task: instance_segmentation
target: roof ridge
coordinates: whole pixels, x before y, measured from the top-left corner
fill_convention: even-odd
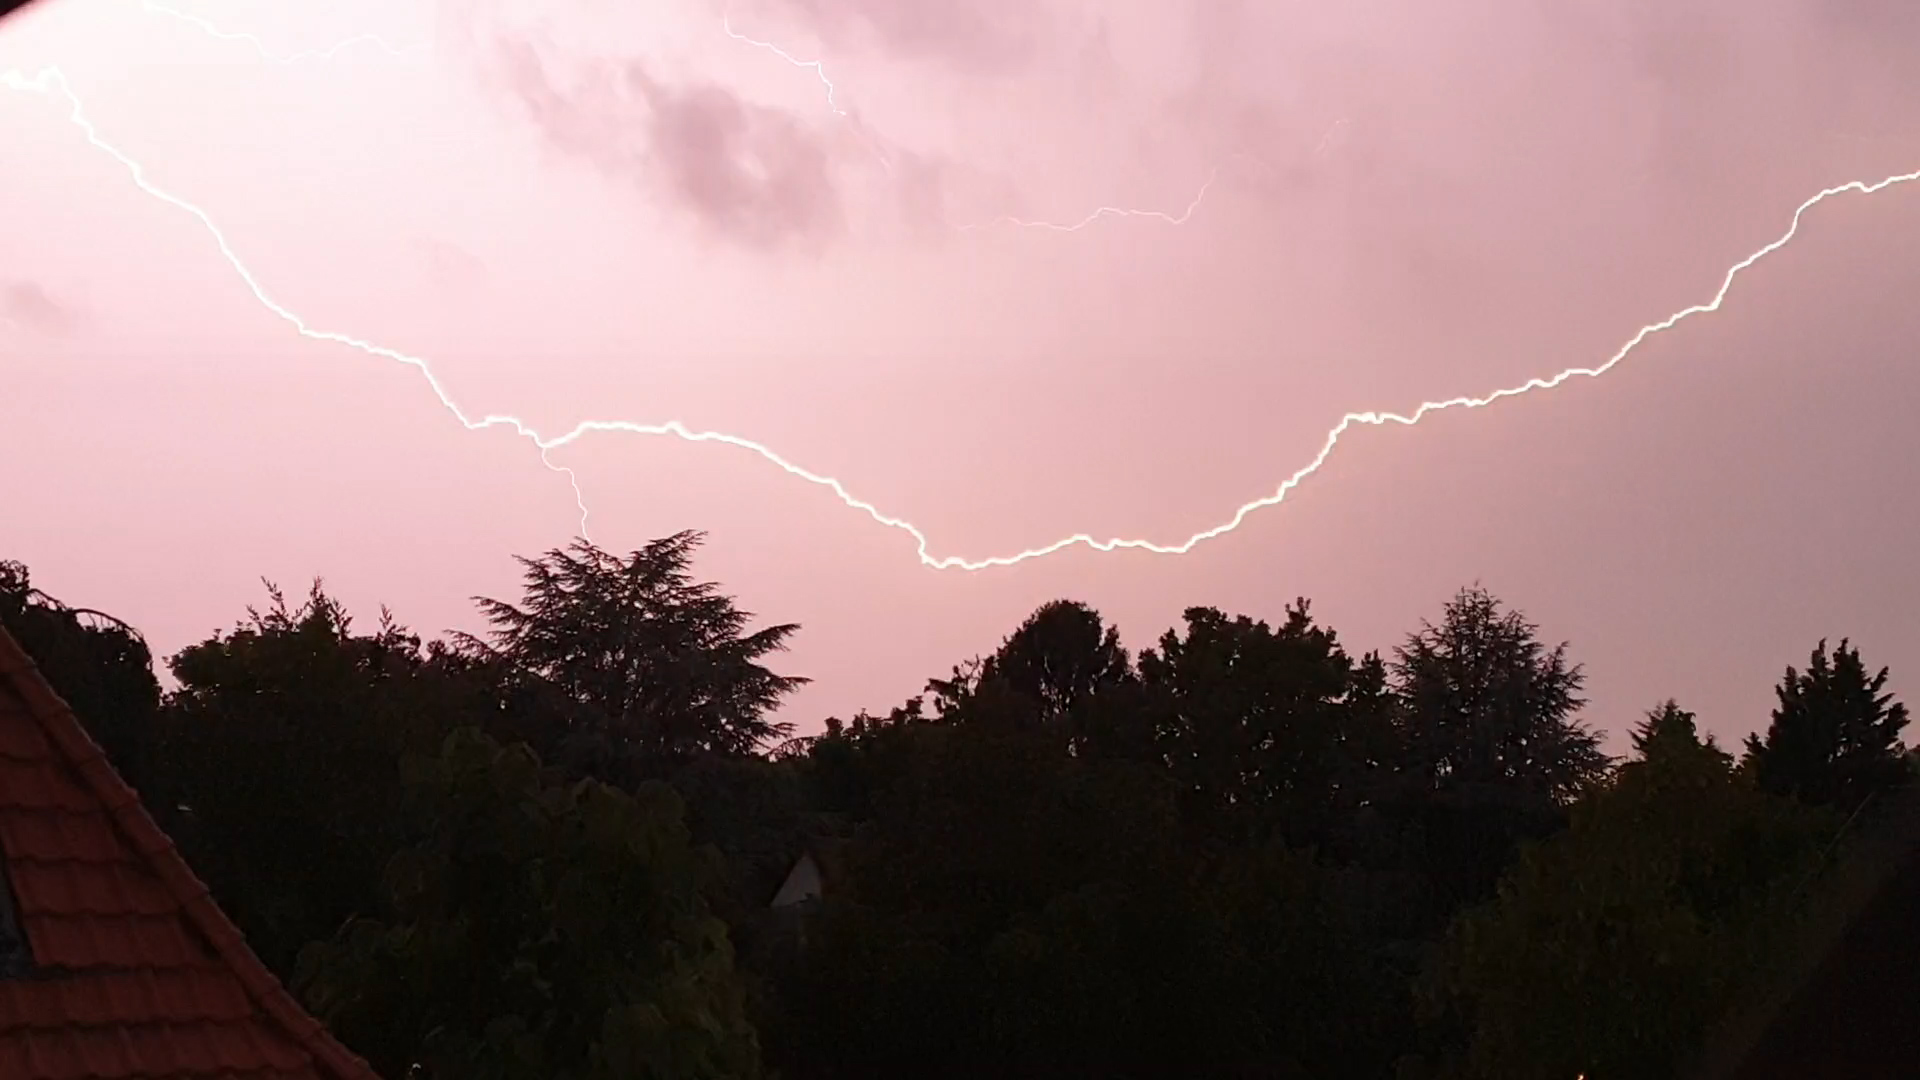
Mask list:
[[[78,774],[90,793],[100,800],[114,826],[180,906],[183,918],[207,943],[238,980],[250,1000],[302,1050],[337,1080],[380,1080],[367,1063],[336,1040],[319,1021],[306,1012],[250,949],[239,930],[215,903],[207,886],[200,881],[127,783],[119,775],[68,705],[55,691],[26,652],[4,627],[0,627],[0,681],[17,695],[57,753]]]

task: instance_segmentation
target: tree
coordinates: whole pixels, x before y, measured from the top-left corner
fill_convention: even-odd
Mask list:
[[[583,540],[521,563],[525,571],[524,608],[480,596],[476,601],[493,626],[491,643],[460,634],[469,662],[493,665],[507,682],[528,682],[558,694],[575,716],[571,732],[535,742],[536,748],[553,755],[563,744],[597,762],[590,772],[653,776],[696,752],[747,755],[788,735],[792,726],[769,718],[774,707],[808,680],[771,672],[760,661],[783,648],[798,626],[784,623],[745,633],[753,617],[711,583],[694,582],[689,567],[704,534],[688,530],[653,542],[621,559]]]
[[[233,630],[182,650],[168,661],[180,687],[165,701],[156,735],[156,788],[165,800],[161,818],[187,858],[269,967],[286,976],[302,946],[333,933],[347,918],[378,903],[382,865],[402,841],[399,762],[407,753],[429,753],[472,707],[466,688],[429,664],[417,638],[385,613],[373,634],[356,634],[349,614],[316,580],[305,602],[295,608],[269,583],[270,605]]]
[[[1364,654],[1350,672],[1344,703],[1347,718],[1340,731],[1340,738],[1348,758],[1374,773],[1396,768],[1404,752],[1401,743],[1400,702],[1392,687],[1388,667],[1376,650]]]
[[[1760,785],[1767,791],[1793,796],[1811,804],[1838,807],[1850,812],[1876,792],[1908,783],[1912,775],[1900,736],[1909,719],[1907,707],[1884,690],[1889,671],[1884,667],[1870,678],[1858,651],[1844,638],[1830,656],[1824,638],[1811,654],[1807,671],[1800,672],[1789,666],[1776,691],[1778,701],[1765,737],[1750,736],[1746,745],[1748,763]]]
[[[144,638],[129,625],[103,612],[67,606],[32,585],[28,568],[19,562],[0,561],[0,625],[13,635],[125,779],[150,799],[150,763],[155,716],[160,702],[160,688],[153,671],[153,659]]]
[[[983,665],[981,678],[1004,680],[1009,687],[1037,701],[1042,722],[1059,722],[1103,690],[1128,682],[1132,677],[1131,659],[1120,645],[1117,629],[1105,623],[1099,612],[1080,602],[1060,600],[1043,605],[1024,621]]]
[[[1224,917],[1225,944],[1243,963],[1240,982],[1214,997],[1239,998],[1262,1018],[1262,1060],[1276,1067],[1260,1076],[1385,1077],[1414,1032],[1408,979],[1381,949],[1366,880],[1353,869],[1278,842],[1224,852],[1194,891]],[[1231,1002],[1214,1007],[1233,1010]]]
[[[1447,605],[1440,625],[1427,623],[1396,651],[1391,673],[1400,728],[1398,770],[1371,827],[1370,845],[1407,859],[1430,891],[1421,919],[1429,931],[1439,929],[1461,908],[1487,900],[1523,842],[1542,838],[1565,826],[1566,804],[1604,777],[1610,761],[1598,748],[1598,739],[1577,720],[1584,673],[1568,661],[1564,644],[1549,650],[1538,640],[1537,628],[1516,611],[1507,611],[1483,588],[1464,589]]]
[[[1440,625],[1426,624],[1397,650],[1392,674],[1405,709],[1406,739],[1415,767],[1434,789],[1474,786],[1502,790],[1543,803],[1564,804],[1603,775],[1609,763],[1596,736],[1577,720],[1584,674],[1580,666],[1568,662],[1564,643],[1548,651],[1537,637],[1537,628],[1516,611],[1503,611],[1500,602],[1483,588],[1463,589],[1447,606]]]
[[[440,756],[411,764],[407,781],[425,825],[420,839],[396,855],[387,873],[391,918],[357,920],[303,955],[300,988],[311,1009],[387,1076],[404,1077],[417,1064],[425,1080],[744,1080],[759,1075],[757,1038],[747,1021],[726,928],[707,908],[702,885],[712,866],[688,840],[677,795],[660,783],[644,783],[632,795],[593,780],[562,784],[525,745],[505,747],[469,728],[449,735]]]
[[[1630,734],[1630,740],[1637,757],[1627,767],[1651,767],[1682,766],[1702,757],[1711,761],[1713,774],[1731,769],[1734,763],[1731,755],[1721,748],[1710,733],[1704,740],[1699,736],[1695,714],[1682,709],[1670,698],[1658,708],[1648,712],[1645,718]]]
[[[888,725],[853,740],[844,735],[815,744],[822,751],[851,750],[869,763],[871,816],[854,832],[845,892],[828,897],[798,965],[784,972],[779,993],[788,1013],[777,1040],[781,1072],[796,1076],[883,1075],[967,1076],[1044,1063],[1109,1062],[1171,1038],[1197,1053],[1197,1023],[1187,1023],[1194,995],[1174,992],[1174,969],[1201,962],[1179,906],[1195,895],[1186,889],[1176,811],[1164,776],[1138,763],[1074,756],[1052,732],[982,725],[961,716],[952,722]],[[1125,973],[1118,985],[1096,985],[1097,971]],[[1180,999],[1152,1007],[1158,993]]]
[[[1294,844],[1323,843],[1336,817],[1350,809],[1358,788],[1351,782],[1364,766],[1344,756],[1359,743],[1347,740],[1344,698],[1353,687],[1354,665],[1331,630],[1313,624],[1306,601],[1300,600],[1277,629],[1243,616],[1231,619],[1212,607],[1185,611],[1186,635],[1168,630],[1156,649],[1142,652],[1139,671],[1153,702],[1157,748],[1179,783],[1191,815],[1212,833],[1237,842],[1261,842],[1276,828]]]
[[[1061,740],[1075,754],[1116,751],[1139,733],[1118,730],[1135,712],[1138,684],[1128,652],[1119,645],[1118,633],[1096,610],[1077,601],[1057,600],[1041,606],[1012,633],[993,654],[955,666],[949,678],[929,680],[926,687],[935,721],[1011,731],[1045,731]],[[909,704],[918,711],[921,698]]]
[[[726,922],[734,945],[744,961],[755,957],[765,938],[760,918],[810,836],[820,831],[821,818],[805,804],[804,776],[798,761],[704,755],[690,760],[665,779],[682,801],[689,835],[696,845],[711,846],[720,857],[706,893],[712,910]]]
[[[1575,805],[1570,829],[1525,852],[1491,904],[1463,915],[1450,931],[1421,987],[1429,1022],[1460,1026],[1459,1074],[1474,1077],[1671,1077],[1692,1058],[1706,1032],[1769,967],[1794,919],[1795,890],[1815,867],[1838,821],[1740,783],[1728,755],[1694,733],[1693,717],[1669,701],[1640,726],[1635,740],[1638,756],[1622,765],[1611,784]]]
[[[789,740],[780,755],[796,765],[808,806],[824,814],[864,821],[873,817],[875,796],[891,773],[892,756],[887,752],[901,746],[900,736],[939,722],[923,713],[924,699],[916,696],[880,717],[862,710],[849,722],[828,716],[821,735]]]

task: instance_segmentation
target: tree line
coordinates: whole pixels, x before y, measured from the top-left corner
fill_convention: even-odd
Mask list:
[[[1071,600],[1044,604],[988,654],[958,666],[894,709],[826,720],[823,734],[797,739],[775,709],[806,680],[769,667],[798,627],[765,626],[692,568],[702,534],[687,531],[620,556],[581,542],[526,559],[520,600],[475,599],[489,630],[426,642],[385,611],[367,631],[318,583],[296,604],[275,588],[235,626],[165,659],[178,688],[162,693],[146,643],[131,626],[44,595],[19,563],[0,563],[0,618],[69,702],[263,959],[343,1041],[395,1080],[816,1080],[1024,1075],[1600,1079],[1684,1076],[1713,1027],[1773,968],[1806,911],[1806,887],[1853,821],[1915,774],[1901,735],[1909,717],[1851,642],[1821,643],[1781,678],[1770,723],[1730,752],[1672,700],[1649,711],[1616,761],[1582,718],[1584,669],[1519,613],[1478,587],[1463,590],[1389,654],[1353,654],[1301,599],[1276,624],[1199,607],[1135,656],[1097,611]],[[774,911],[769,900],[803,852],[826,870],[818,901]]]

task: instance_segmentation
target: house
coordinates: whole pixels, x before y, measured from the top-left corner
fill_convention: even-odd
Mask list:
[[[10,1080],[189,1080],[244,1077],[248,1080],[377,1080],[367,1064],[340,1045],[301,1007],[256,957],[85,730],[14,639],[0,627],[0,1076]]]
[[[801,853],[769,905],[776,909],[783,909],[819,899],[822,893],[823,877],[819,862],[810,849]]]
[[[772,932],[764,942],[778,962],[791,962],[797,954],[809,948],[811,941],[810,925],[824,898],[845,895],[847,882],[847,839],[815,836],[805,841],[791,868],[770,903],[764,927]]]
[[[837,838],[814,837],[808,839],[769,906],[777,911],[810,910],[829,892],[837,892],[846,879],[846,840]]]
[[[1735,1017],[1710,1050],[1700,1080],[1784,1080],[1809,1076],[1829,1080],[1874,1080],[1920,1076],[1920,788],[1910,788],[1888,799],[1849,855],[1815,895],[1808,927],[1780,978],[1743,1014]]]

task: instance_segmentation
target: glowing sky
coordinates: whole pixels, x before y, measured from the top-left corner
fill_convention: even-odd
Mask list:
[[[103,138],[145,165],[150,182],[207,211],[261,286],[307,324],[424,358],[470,417],[506,412],[551,435],[586,419],[673,420],[754,440],[923,531],[933,554],[982,559],[1084,533],[1180,543],[1312,462],[1341,415],[1488,392],[1609,358],[1643,326],[1715,297],[1728,269],[1785,233],[1798,206],[1821,189],[1920,169],[1920,12],[1900,0],[1713,0],[1676,13],[1654,0],[1272,3],[1219,0],[759,0],[734,4],[457,0],[306,5],[179,0],[174,10],[257,40],[222,39],[140,0],[49,0],[0,26],[0,73],[58,66]],[[1648,339],[1608,375],[1406,427],[1359,428],[1281,504],[1183,556],[1076,549],[980,573],[922,567],[913,540],[738,447],[618,433],[590,434],[550,455],[579,479],[596,541],[619,550],[687,526],[714,534],[699,568],[767,617],[804,624],[785,668],[817,679],[787,714],[797,722],[895,702],[1056,595],[1091,601],[1142,646],[1195,603],[1272,618],[1301,594],[1357,648],[1387,647],[1474,579],[1521,608],[1589,665],[1592,721],[1615,731],[1670,694],[1729,737],[1764,723],[1770,684],[1821,635],[1850,635],[1906,689],[1920,660],[1912,405],[1920,400],[1920,183],[1834,197],[1809,210],[1792,242],[1741,274],[1722,307]],[[516,593],[514,555],[562,545],[579,526],[573,489],[511,430],[464,431],[414,368],[300,335],[258,301],[200,221],[145,194],[73,124],[59,97],[0,91],[0,448],[8,466],[0,554],[25,560],[48,591],[134,621],[164,654],[234,620],[268,577],[295,589],[316,573],[369,620],[383,602],[421,631],[476,626],[468,595]]]

